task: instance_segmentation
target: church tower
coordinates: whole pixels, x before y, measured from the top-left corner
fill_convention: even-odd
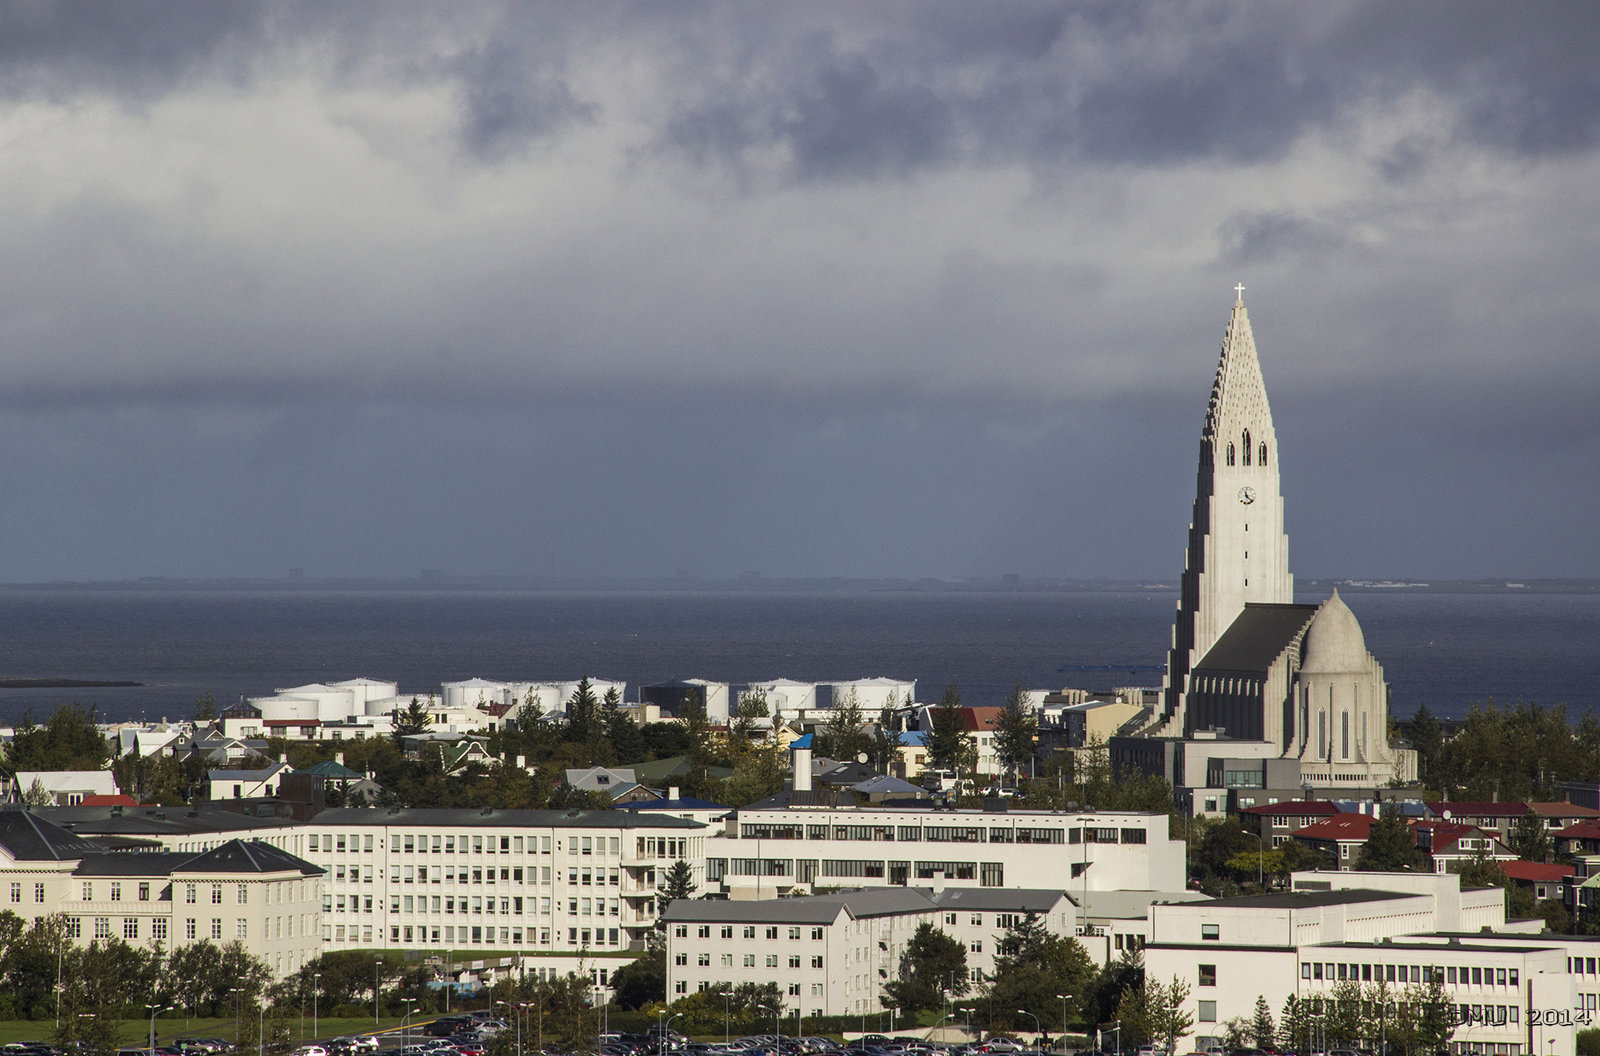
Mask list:
[[[1192,670],[1244,610],[1246,603],[1292,603],[1293,591],[1280,490],[1279,455],[1273,423],[1241,286],[1225,334],[1201,438],[1195,502],[1168,661],[1161,712],[1149,732],[1162,736],[1186,736],[1186,702]]]

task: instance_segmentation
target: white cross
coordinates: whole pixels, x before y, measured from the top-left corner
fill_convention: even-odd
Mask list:
[[[1246,287],[1240,282],[1235,288],[1237,296],[1237,303],[1242,303],[1242,295]]]

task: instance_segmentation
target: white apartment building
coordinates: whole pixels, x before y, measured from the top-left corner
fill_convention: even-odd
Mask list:
[[[816,896],[745,901],[677,900],[666,910],[668,1000],[715,988],[719,983],[774,982],[784,995],[785,1011],[813,1016],[880,1012],[884,984],[897,978],[904,947],[921,924],[931,924],[968,947],[968,970],[975,982],[992,975],[996,946],[1008,927],[1032,911],[1052,934],[1071,934],[1075,906],[1061,891],[949,889],[936,893],[926,889],[860,889]]]
[[[69,936],[84,943],[116,937],[133,944],[171,949],[206,939],[220,944],[236,940],[280,977],[294,972],[321,952],[321,871],[308,862],[258,841],[228,840],[205,852],[110,851],[28,811],[2,810],[0,822],[0,905],[27,921],[53,914],[64,915]]]
[[[1012,887],[1065,890],[1071,893],[1101,890],[1180,890],[1185,887],[1185,844],[1169,836],[1166,814],[1123,812],[1072,813],[1018,810],[942,809],[930,806],[857,805],[848,797],[801,789],[741,809],[727,822],[725,834],[706,839],[708,888],[732,898],[763,898],[844,886],[893,886]]]
[[[1191,987],[1186,1009],[1193,1018],[1193,1044],[1198,1047],[1220,1037],[1229,1018],[1251,1016],[1258,996],[1279,1011],[1288,997],[1325,998],[1340,982],[1380,983],[1398,990],[1439,980],[1462,1018],[1450,1050],[1509,1056],[1574,1051],[1571,1011],[1577,994],[1574,960],[1559,937],[1538,935],[1539,922],[1505,922],[1502,890],[1460,888],[1456,874],[1296,873],[1289,892],[1184,904],[1150,906],[1150,938],[1144,952],[1146,976],[1165,980],[1176,977]],[[1556,1010],[1550,1022],[1533,1023],[1527,1009]]]
[[[324,811],[300,828],[306,858],[325,869],[323,938],[329,949],[394,948],[520,955],[525,969],[542,973],[573,970],[579,958],[621,958],[639,950],[656,920],[656,892],[675,861],[691,865],[697,890],[704,890],[705,825],[679,818],[619,811],[589,811],[349,808]]]

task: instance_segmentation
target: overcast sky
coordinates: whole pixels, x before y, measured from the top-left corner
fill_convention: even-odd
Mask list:
[[[464,573],[1139,577],[1171,581],[1181,571],[1200,427],[1235,283],[1243,281],[1281,444],[1291,567],[1301,577],[1600,576],[1600,7],[1592,3],[638,3],[7,3],[0,10],[0,581],[187,575],[409,575],[426,566]]]

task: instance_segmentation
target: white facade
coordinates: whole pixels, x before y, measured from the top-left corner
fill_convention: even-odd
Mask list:
[[[1523,1010],[1530,1008],[1572,1009],[1576,992],[1567,952],[1543,936],[1509,932],[1504,919],[1503,894],[1499,889],[1461,891],[1456,875],[1365,873],[1299,873],[1287,893],[1151,907],[1149,941],[1143,954],[1148,978],[1177,979],[1191,987],[1185,1009],[1194,1019],[1194,1046],[1220,1036],[1228,1019],[1251,1016],[1259,995],[1277,1012],[1291,993],[1302,999],[1326,997],[1339,982],[1380,983],[1399,990],[1440,980],[1451,1002],[1466,1010],[1451,1051],[1518,1054],[1573,1051],[1573,1027],[1532,1027]]]
[[[568,703],[578,692],[580,681],[521,682],[510,682],[507,702],[519,708],[527,707],[531,702],[539,708],[543,717],[565,716]],[[609,691],[615,690],[619,701],[625,696],[627,683],[623,682],[591,678],[589,682],[592,693],[597,701],[603,701]]]
[[[668,868],[681,859],[693,867],[695,887],[703,889],[704,826],[680,819],[612,811],[385,810],[376,808],[328,810],[301,827],[306,858],[326,870],[323,936],[329,949],[400,948],[440,952],[468,950],[520,955],[530,968],[572,967],[577,957],[630,957],[656,922],[655,896]]]
[[[753,697],[764,699],[768,706],[768,715],[779,715],[790,718],[817,708],[817,684],[780,678],[764,682],[752,682],[739,693],[740,703]]]
[[[754,806],[741,809],[729,821],[726,835],[706,839],[707,880],[713,889],[736,898],[758,898],[838,886],[928,886],[938,881],[951,886],[1049,888],[1065,890],[1178,889],[1185,885],[1185,848],[1182,841],[1169,838],[1166,814],[956,810],[819,803],[813,806]]]

